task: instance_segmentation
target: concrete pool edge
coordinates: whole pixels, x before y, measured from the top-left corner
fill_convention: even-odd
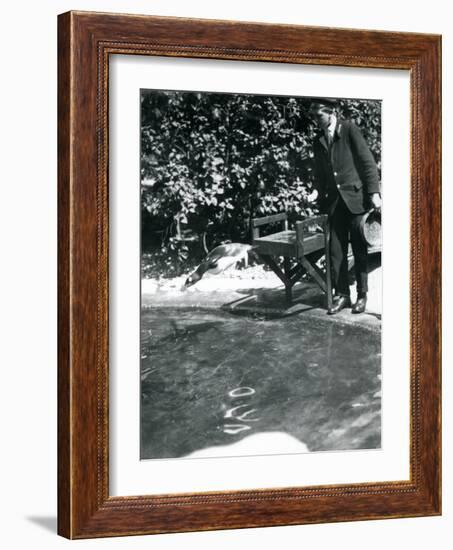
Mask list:
[[[351,313],[350,309],[346,309],[335,315],[327,315],[325,308],[313,304],[312,300],[305,301],[297,296],[292,306],[287,308],[282,300],[276,304],[265,304],[259,301],[259,296],[252,293],[247,296],[234,291],[218,291],[214,292],[200,292],[188,294],[182,292],[142,293],[141,305],[142,311],[156,308],[160,309],[164,308],[184,310],[203,310],[223,312],[241,315],[260,315],[271,318],[283,318],[298,315],[302,315],[322,320],[329,323],[357,326],[378,332],[381,330],[381,315],[371,312],[355,315]]]

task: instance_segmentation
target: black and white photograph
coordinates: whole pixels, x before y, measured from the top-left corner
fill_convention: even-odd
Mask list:
[[[186,458],[380,449],[381,441],[381,101],[373,99],[348,99],[328,97],[299,97],[141,89],[141,426],[141,459]]]

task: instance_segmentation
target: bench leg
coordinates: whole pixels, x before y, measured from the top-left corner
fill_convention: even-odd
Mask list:
[[[285,256],[283,259],[285,276],[286,276],[287,280],[286,284],[285,282],[285,287],[286,301],[288,304],[292,304],[292,284],[290,278],[291,265],[290,262],[289,258]]]
[[[292,304],[292,288],[291,284],[286,284],[285,287],[286,301],[288,304]]]
[[[331,237],[330,232],[330,228],[328,225],[325,229],[325,247],[326,269],[326,283],[327,305],[327,309],[331,308],[333,304],[332,285],[331,271],[330,250],[330,241]]]

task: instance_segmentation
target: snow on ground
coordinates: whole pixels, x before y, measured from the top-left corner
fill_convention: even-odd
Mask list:
[[[243,296],[245,291],[250,290],[251,295],[255,290],[284,289],[281,281],[273,272],[265,270],[261,264],[243,269],[231,269],[219,275],[211,275],[207,274],[196,284],[187,288],[184,285],[187,275],[172,278],[142,279],[142,295],[146,301],[155,297],[163,298],[167,301],[174,299],[176,305],[183,305],[186,301],[192,303],[195,298],[202,300],[211,294],[234,293],[240,292]],[[378,267],[369,273],[369,286],[367,312],[378,315],[382,314],[382,268]],[[351,285],[351,297],[354,302],[356,296],[355,285]],[[295,287],[299,288],[304,284],[303,282]]]
[[[187,275],[166,279],[167,278],[155,279],[146,279],[142,280],[142,293],[146,294],[150,294],[162,292],[182,292],[193,293],[217,291],[231,291],[249,288],[253,289],[262,288],[275,288],[281,286],[281,282],[275,274],[269,271],[265,271],[262,265],[258,265],[244,269],[231,269],[219,275],[214,275],[206,274],[198,283],[185,289],[184,285]]]

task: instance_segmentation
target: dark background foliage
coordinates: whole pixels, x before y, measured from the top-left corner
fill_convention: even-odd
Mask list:
[[[223,241],[246,242],[250,241],[250,223],[252,218],[287,211],[290,221],[312,215],[317,209],[306,200],[312,189],[312,143],[317,130],[308,115],[309,98],[297,97],[143,90],[141,98],[141,149],[142,239],[144,258],[144,275],[161,274],[176,275],[190,268],[209,249]],[[339,115],[353,120],[361,129],[380,168],[381,152],[381,102],[376,100],[339,100]]]

